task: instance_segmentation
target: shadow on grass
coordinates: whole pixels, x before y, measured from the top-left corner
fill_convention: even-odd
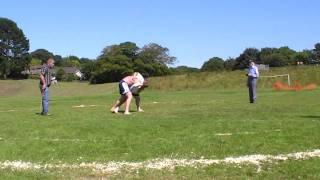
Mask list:
[[[124,110],[119,110],[117,114],[124,114],[125,112]],[[138,111],[137,110],[130,110],[130,113],[138,113]],[[116,114],[116,113],[113,113],[113,114]],[[112,112],[111,113],[112,113]]]
[[[301,116],[299,117],[311,119],[316,119],[320,120],[320,116],[310,115],[303,115],[305,116]]]
[[[45,117],[54,116],[51,114],[43,115],[42,113],[35,113],[35,115]]]

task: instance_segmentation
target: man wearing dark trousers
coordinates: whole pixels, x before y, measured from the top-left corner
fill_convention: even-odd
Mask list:
[[[257,83],[259,76],[259,72],[257,67],[253,61],[250,61],[248,73],[247,75],[248,77],[247,85],[249,90],[249,97],[250,103],[255,103],[257,98]]]

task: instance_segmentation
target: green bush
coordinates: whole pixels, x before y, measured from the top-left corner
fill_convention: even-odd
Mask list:
[[[203,71],[209,71],[207,72],[214,71],[220,71],[224,70],[224,60],[218,57],[213,57],[215,58],[212,58],[208,61],[204,63],[201,69]]]
[[[72,74],[67,74],[65,80],[65,81],[70,82],[71,82],[76,79],[74,75]]]
[[[56,74],[56,78],[58,81],[62,81],[65,80],[66,76],[66,72],[62,69],[59,69]]]

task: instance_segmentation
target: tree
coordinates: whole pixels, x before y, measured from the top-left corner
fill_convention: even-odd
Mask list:
[[[31,53],[31,57],[35,59],[38,59],[41,63],[42,64],[46,62],[49,58],[54,58],[54,57],[53,53],[52,53],[45,49],[38,49],[32,52]]]
[[[201,71],[220,71],[224,69],[224,60],[222,58],[216,57],[214,57],[208,60],[208,61],[204,63],[201,69]]]
[[[138,50],[139,50],[139,48],[135,43],[131,42],[123,42],[125,43],[121,43],[119,46],[120,50],[121,50],[121,54],[124,55],[133,60],[136,58]]]
[[[137,71],[148,76],[162,76],[167,75],[171,73],[170,69],[165,65],[160,63],[153,60],[146,60],[138,59],[136,60],[135,60],[133,68],[135,72],[136,71]]]
[[[78,56],[71,55],[67,57],[65,57],[63,58],[62,63],[61,65],[64,66],[74,67],[78,67],[79,69],[80,65],[80,58],[76,57]]]
[[[303,62],[305,64],[309,64],[313,63],[312,60],[313,62],[312,56],[312,54],[313,56],[312,51],[308,50],[305,50],[301,52],[297,52],[294,56],[294,58],[293,58],[295,63],[299,62]]]
[[[84,64],[88,63],[92,61],[94,61],[88,58],[80,58],[79,62],[80,62],[81,65]]]
[[[124,76],[129,75],[133,73],[133,71],[117,64],[104,63],[104,64],[99,65],[99,69],[97,71],[93,72],[92,77],[89,81],[93,84],[99,84],[108,82],[112,82],[121,80]]]
[[[171,72],[168,66],[173,64],[176,62],[176,58],[172,56],[170,56],[169,49],[167,48],[154,43],[149,43],[151,44],[146,45],[141,49],[139,51],[135,60],[134,61],[133,65],[134,71],[138,71],[142,73],[146,74],[150,76],[161,76],[170,74]]]
[[[175,74],[184,74],[193,73],[200,72],[200,69],[192,67],[184,66],[177,66],[179,67],[171,68],[171,69],[174,75]]]
[[[294,61],[294,57],[296,53],[297,52],[293,50],[288,47],[289,46],[283,46],[285,47],[281,47],[278,49],[278,53],[282,55],[282,57],[283,55],[285,59],[282,60],[285,62],[285,65],[293,65],[297,62]]]
[[[288,47],[283,47],[279,48],[262,48],[259,56],[261,64],[267,64],[271,67],[280,67],[288,65],[292,65],[296,63],[294,58],[296,54],[297,53]]]
[[[271,67],[281,67],[287,65],[286,58],[283,54],[279,53],[274,53],[264,57],[263,61]]]
[[[61,55],[54,55],[54,57],[53,57],[55,61],[55,66],[62,66],[63,62],[63,59]]]
[[[125,43],[121,43],[118,45],[113,45],[105,47],[101,53],[101,55],[97,58],[100,59],[105,59],[103,58],[119,55],[123,55],[131,59],[134,59],[136,56],[139,50],[139,48],[135,43],[131,42],[123,42]]]
[[[96,62],[96,66],[86,67],[87,70],[95,68],[95,71],[92,73],[88,73],[91,78],[90,83],[101,83],[118,81],[125,76],[137,71],[143,74],[150,76],[159,76],[168,74],[171,72],[167,65],[175,63],[176,58],[169,55],[169,49],[154,43],[144,46],[141,50],[134,42],[125,42],[118,45],[113,45],[105,47],[98,58]]]
[[[95,69],[95,71],[90,73],[86,72],[86,74],[90,76],[90,83],[102,83],[118,81],[122,79],[125,76],[133,73],[133,62],[136,56],[137,52],[139,48],[134,43],[130,42],[126,42],[118,45],[114,45],[105,47],[98,58],[96,65],[90,65],[85,68],[85,70]]]
[[[151,43],[149,44],[144,46],[139,54],[139,58],[145,60],[147,59],[156,61],[164,65],[173,65],[176,61],[176,57],[170,56],[169,51],[169,49],[165,47],[163,47],[155,43]]]
[[[21,72],[27,68],[31,60],[28,53],[29,49],[29,40],[25,36],[22,30],[18,27],[16,23],[9,19],[5,18],[0,18],[0,76],[5,79],[9,76],[13,77],[17,77],[21,76]]]
[[[236,60],[233,58],[228,58],[228,59],[224,61],[224,69],[226,70],[230,70],[228,71],[233,70],[235,69]]]
[[[313,51],[315,60],[320,61],[320,43],[316,43],[318,44],[315,44]]]
[[[91,60],[89,61],[88,61],[84,63],[81,64],[81,71],[83,74],[85,79],[89,80],[91,79],[93,74],[98,68],[97,62],[92,60]]]
[[[243,53],[237,58],[236,59],[235,65],[235,69],[244,69],[248,67],[249,63],[250,60],[257,62],[255,63],[260,63],[259,54],[259,50],[255,48],[246,48]]]

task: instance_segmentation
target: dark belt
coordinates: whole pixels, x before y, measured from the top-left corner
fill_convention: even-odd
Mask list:
[[[258,77],[249,76],[250,79],[257,79]]]

